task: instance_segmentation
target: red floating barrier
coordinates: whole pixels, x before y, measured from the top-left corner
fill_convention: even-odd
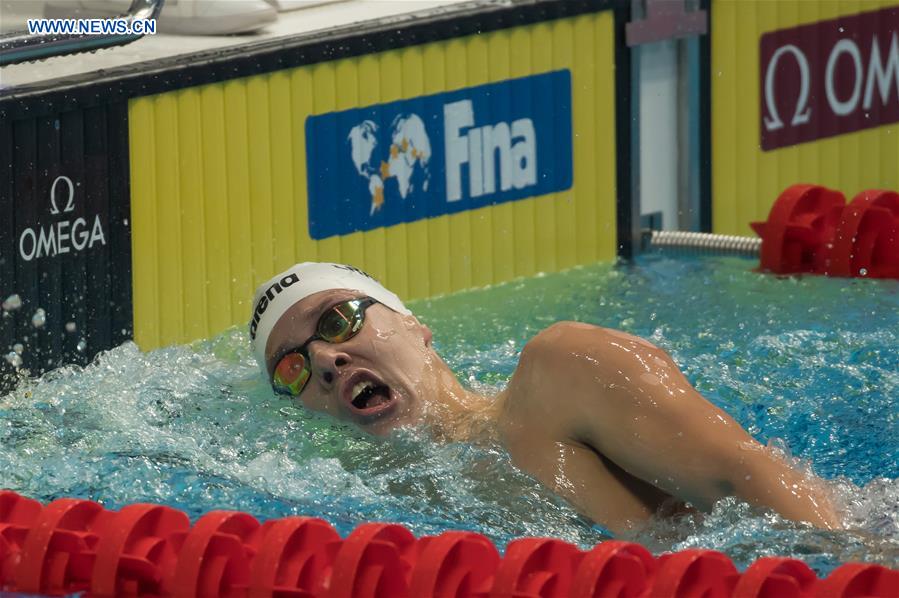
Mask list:
[[[658,559],[659,567],[648,595],[683,598],[729,598],[739,575],[732,562],[722,553],[711,550],[686,550],[676,553],[663,555]]]
[[[841,566],[836,569],[825,579],[819,582],[814,595],[818,598],[893,598],[899,595],[899,571],[888,569],[882,566],[873,564],[849,563]]]
[[[30,592],[54,595],[64,595],[89,589],[97,541],[113,514],[94,501],[64,498],[52,502],[43,509],[25,539],[20,556],[20,563],[16,569],[14,582],[15,590],[21,592]]]
[[[172,537],[176,544],[181,544],[177,562],[171,582],[164,580],[166,587],[171,588],[172,596],[179,598],[206,596],[236,597],[245,595],[249,584],[250,562],[253,552],[251,546],[256,543],[261,524],[253,517],[242,512],[214,511],[201,517],[183,539],[179,536]]]
[[[754,222],[750,225],[762,239],[760,269],[780,274],[801,273],[813,273],[847,277],[892,278],[899,279],[899,193],[881,190],[870,190],[859,193],[847,207],[843,194],[820,186],[804,185],[792,185],[781,194],[772,206],[767,222]]]
[[[486,596],[492,585],[494,575],[500,562],[500,556],[494,545],[483,535],[471,532],[449,531],[435,537],[423,537],[418,544],[418,557],[412,572],[409,595],[417,597],[458,598],[473,598]]]
[[[185,513],[167,506],[144,504],[135,504],[124,507],[119,513],[114,513],[108,528],[98,541],[91,579],[91,595],[98,597],[126,597],[170,594],[169,589],[163,586],[163,572],[174,570],[178,556],[175,550],[175,539],[185,536],[190,527],[189,519]]]
[[[573,545],[557,539],[541,538],[524,538],[511,541],[494,577],[494,585],[490,594],[491,598],[522,598],[532,596],[542,598],[567,598],[574,575],[583,553]]]
[[[409,595],[409,575],[415,563],[416,539],[405,527],[395,524],[370,523],[360,525],[344,540],[336,554],[330,580],[330,586],[324,595],[328,598],[401,598]]]
[[[842,211],[845,205],[845,198],[842,193],[816,185],[794,185],[784,190],[771,208],[766,222],[752,222],[751,227],[762,239],[760,269],[780,274],[801,273],[824,273],[826,268],[827,245],[832,239]]]
[[[36,521],[42,510],[42,505],[37,501],[23,497],[11,491],[1,491],[0,496],[0,590],[8,589],[7,585],[13,583],[14,573],[20,561],[22,547],[29,530]]]
[[[719,598],[894,598],[899,596],[899,571],[872,564],[846,564],[821,581],[802,561],[786,558],[760,558],[741,576],[726,555],[710,550],[688,550],[654,559],[641,545],[617,541],[605,541],[586,553],[559,539],[527,538],[511,541],[503,559],[486,536],[471,532],[452,531],[417,541],[410,531],[398,524],[372,523],[359,525],[344,541],[325,520],[295,516],[267,522],[264,526],[247,513],[217,511],[206,514],[191,529],[186,514],[166,506],[135,504],[112,513],[91,500],[60,499],[46,506],[9,491],[0,495],[0,590],[60,595],[86,591],[90,597],[152,597],[301,598]]]
[[[584,555],[577,569],[570,591],[571,598],[597,598],[601,597],[636,598],[643,596],[652,583],[656,568],[656,563],[649,551],[640,545],[621,541],[607,541],[599,544]]]
[[[733,598],[803,598],[812,596],[818,579],[813,571],[804,563],[794,559],[775,557],[763,557],[754,562],[742,575],[735,586],[733,593]]]
[[[899,278],[899,193],[880,190],[870,190],[859,193],[843,211],[833,239],[828,274],[835,276],[881,278]]]
[[[310,597],[322,595],[329,582],[334,555],[341,542],[340,536],[326,521],[314,518],[298,517],[289,517],[270,521],[264,524],[255,547],[256,553],[251,566],[248,597],[259,598],[277,596]]]

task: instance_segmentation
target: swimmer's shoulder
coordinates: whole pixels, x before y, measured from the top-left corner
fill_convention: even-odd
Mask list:
[[[570,321],[561,321],[553,324],[537,334],[525,344],[519,358],[519,363],[510,382],[510,390],[517,396],[543,396],[547,393],[558,392],[559,387],[571,382],[573,371],[578,369],[576,356],[598,356],[605,351],[604,347],[613,339],[616,331],[585,323]]]
[[[520,356],[519,369],[533,383],[541,381],[552,386],[571,384],[583,377],[595,380],[597,375],[617,373],[637,366],[639,361],[634,357],[645,355],[652,357],[665,354],[659,348],[644,339],[622,331],[580,322],[562,321],[549,326],[531,339],[525,346]]]
[[[622,331],[578,322],[563,321],[550,326],[532,338],[524,347],[508,388],[507,413],[511,421],[516,421],[533,431],[557,439],[575,439],[584,437],[583,429],[590,413],[594,413],[598,402],[607,403],[612,394],[609,389],[613,387],[624,388],[638,383],[648,364],[650,368],[663,367],[677,369],[665,352],[646,340]]]
[[[543,361],[564,356],[569,350],[583,350],[600,351],[607,345],[617,339],[638,339],[619,331],[582,322],[568,321],[561,321],[551,325],[533,337],[525,346],[522,352],[522,360]]]
[[[518,364],[507,389],[504,414],[507,427],[517,428],[519,436],[533,442],[540,438],[556,441],[566,441],[571,439],[581,424],[584,404],[595,397],[597,369],[605,369],[603,357],[610,342],[614,342],[616,331],[589,324],[570,321],[562,321],[549,326],[527,342],[521,353]]]

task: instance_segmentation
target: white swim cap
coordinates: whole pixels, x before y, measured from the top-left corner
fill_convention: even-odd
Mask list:
[[[342,264],[311,262],[303,262],[295,265],[264,283],[257,288],[253,302],[253,310],[249,326],[252,349],[259,365],[265,371],[265,350],[268,339],[275,325],[284,313],[297,302],[317,292],[336,289],[345,289],[359,291],[395,311],[404,315],[412,315],[400,299],[368,274],[354,267]]]

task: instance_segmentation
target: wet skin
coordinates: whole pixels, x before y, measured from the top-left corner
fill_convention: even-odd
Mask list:
[[[472,441],[488,435],[504,444],[516,464],[562,496],[590,518],[616,533],[640,525],[667,505],[686,501],[705,511],[723,496],[735,495],[756,505],[772,508],[785,517],[832,529],[840,525],[823,482],[797,471],[753,439],[734,420],[695,391],[666,352],[644,340],[622,332],[568,321],[550,326],[527,343],[507,388],[495,397],[482,396],[465,389],[431,347],[431,331],[413,316],[403,316],[379,304],[368,308],[365,324],[356,336],[340,345],[317,341],[308,346],[313,375],[298,399],[304,406],[355,423],[370,433],[382,435],[399,426],[423,425],[439,439]],[[295,304],[280,318],[267,342],[266,357],[269,378],[281,354],[310,338],[321,313],[334,304],[360,295],[352,290],[319,292]],[[360,409],[353,403],[352,390],[362,380],[389,387],[389,399],[373,407]]]

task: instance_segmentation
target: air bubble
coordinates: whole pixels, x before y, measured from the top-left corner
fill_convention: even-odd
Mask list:
[[[866,268],[861,268],[859,271],[859,275],[862,276],[866,276],[868,272],[867,272]]]
[[[77,351],[82,352],[86,351],[87,345],[85,339],[81,338],[78,342],[76,346]]]
[[[75,322],[67,322],[65,326],[66,331],[70,333],[74,333],[77,329],[77,326]]]
[[[20,296],[17,294],[11,294],[2,304],[3,310],[8,311],[14,311],[18,309],[22,306],[22,302]]]
[[[24,352],[24,347],[22,343],[17,343],[13,345],[13,350],[16,354],[20,355]]]
[[[13,351],[7,354],[4,358],[15,368],[19,368],[22,364],[22,358],[18,354]]]
[[[42,308],[38,308],[35,312],[32,318],[32,324],[35,328],[39,328],[43,327],[46,323],[46,311]]]

